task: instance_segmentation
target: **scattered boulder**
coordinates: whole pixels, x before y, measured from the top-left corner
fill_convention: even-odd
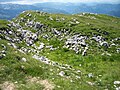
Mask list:
[[[85,83],[87,83],[92,86],[96,84],[88,81]]]
[[[26,62],[27,62],[27,59],[23,57],[21,60],[21,61]]]
[[[44,48],[45,44],[44,43],[40,43],[40,47],[39,45],[38,50],[40,50]]]
[[[6,47],[3,43],[2,45],[1,43],[2,49],[0,52],[0,59],[1,59],[6,56]]]
[[[53,21],[53,19],[50,15],[49,20]]]
[[[29,21],[28,19],[27,23],[24,24],[29,27],[33,27],[34,25],[34,21],[33,20]]]
[[[95,36],[91,38],[97,42],[99,42],[103,41],[103,37],[98,35],[99,36]]]
[[[35,29],[41,29],[43,26],[44,25],[38,22],[36,22],[35,27]]]
[[[120,86],[120,81],[114,81],[114,84],[117,85],[119,84]]]
[[[60,71],[59,75],[63,77],[65,74],[65,72],[64,71]]]
[[[93,74],[91,73],[89,73],[88,76],[89,78],[93,78]]]
[[[26,16],[30,17],[33,16],[29,13],[28,12]]]
[[[65,46],[64,47],[68,48],[75,51],[77,53],[75,54],[81,53],[81,48],[85,48],[85,51],[84,49],[82,55],[85,56],[88,49],[88,44],[86,44],[85,40],[88,38],[86,36],[82,36],[78,34],[76,35],[75,35],[70,38],[69,37],[65,43]]]
[[[120,48],[117,48],[116,52],[117,50],[117,53],[120,53]]]
[[[104,41],[105,42],[101,42],[100,45],[105,47],[108,48],[109,46],[108,42]]]
[[[120,87],[117,87],[114,89],[119,90],[120,90]]]

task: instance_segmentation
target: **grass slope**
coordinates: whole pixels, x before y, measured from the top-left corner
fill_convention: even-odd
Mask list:
[[[92,38],[92,34],[99,34],[105,37],[108,43],[112,40],[111,39],[120,37],[120,18],[113,17],[105,15],[86,14],[84,15],[79,14],[75,15],[52,14],[47,14],[47,13],[43,16],[42,16],[38,13],[34,11],[28,11],[26,12],[21,14],[13,20],[16,24],[23,16],[27,21],[27,19],[32,20],[35,18],[35,22],[40,22],[46,26],[48,27],[42,31],[44,32],[39,36],[38,40],[35,44],[37,45],[40,41],[41,42],[45,43],[45,45],[53,45],[56,49],[59,45],[59,49],[52,51],[48,49],[44,48],[39,54],[45,56],[51,60],[54,61],[58,62],[61,64],[66,64],[71,65],[73,69],[67,69],[56,67],[51,65],[47,65],[39,61],[32,58],[32,53],[23,54],[16,49],[15,49],[7,44],[10,41],[4,40],[5,39],[0,40],[0,45],[3,44],[7,47],[6,54],[5,58],[0,59],[0,83],[1,89],[4,89],[4,83],[7,82],[11,83],[16,87],[13,89],[24,90],[41,90],[45,89],[45,85],[40,84],[42,83],[37,83],[37,81],[44,80],[48,80],[54,88],[54,90],[105,90],[103,89],[113,90],[115,89],[114,82],[115,81],[120,81],[120,54],[115,52],[115,48],[119,48],[119,42],[120,44],[119,40],[113,43],[118,44],[118,46],[109,48],[107,49],[111,54],[111,56],[103,55],[100,53],[104,52],[104,48],[100,48],[96,47],[96,43],[94,41],[91,45],[90,41],[86,42],[89,43],[91,50],[88,51],[88,55],[86,56],[82,56],[81,54],[77,54],[73,51],[63,47],[63,46],[66,39],[64,37],[62,41],[58,40],[61,38],[55,36],[51,33],[50,32],[50,28],[57,28],[59,31],[63,29],[70,30],[70,35],[67,37],[71,36],[76,33],[81,33],[82,35],[86,35]],[[36,32],[36,31],[33,27],[29,27],[25,26],[25,22],[20,22],[20,25],[24,28],[22,29],[33,31],[31,32]],[[10,28],[6,25],[10,22],[0,20],[0,31],[2,27],[6,28]],[[48,41],[42,37],[46,34],[47,34],[53,37]],[[24,40],[21,44],[15,44],[21,47],[31,48],[33,47],[28,47],[24,44]],[[74,22],[73,18],[80,22],[79,24],[70,24],[70,21]],[[58,73],[62,71],[66,72],[65,73],[65,77],[61,77]],[[38,80],[34,82],[30,82],[29,79],[33,79],[34,77]],[[56,18],[60,20],[62,16],[66,20],[60,21],[56,21]],[[33,16],[29,17],[25,17],[27,13],[29,13]],[[23,62],[21,58],[26,58],[27,62]],[[49,20],[49,16],[53,18],[53,21]],[[105,36],[104,32],[108,32],[110,34],[106,35]],[[0,46],[0,50],[2,51],[2,46]],[[15,32],[18,28],[14,28]],[[77,72],[77,70],[79,70],[82,72]],[[92,74],[92,76],[88,76]],[[3,35],[0,36],[1,38]],[[94,18],[96,19],[91,19]]]

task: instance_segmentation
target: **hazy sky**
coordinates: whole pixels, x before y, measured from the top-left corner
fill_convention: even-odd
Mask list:
[[[84,2],[82,3],[91,2],[106,3],[120,3],[120,0],[0,0],[0,3],[4,3],[2,2],[7,3],[21,4],[31,4],[36,3],[49,2],[77,2],[75,3],[79,2]]]

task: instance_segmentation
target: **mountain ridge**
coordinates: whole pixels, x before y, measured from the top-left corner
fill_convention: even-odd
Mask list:
[[[120,17],[119,12],[120,12],[119,10],[120,4],[91,4],[77,3],[79,4],[73,3],[38,3],[40,4],[27,5],[11,4],[0,4],[1,6],[0,5],[1,11],[0,9],[1,19],[11,19],[15,17],[21,13],[22,11],[29,10],[38,10],[50,13],[58,13],[69,14],[73,14],[85,12],[91,13],[106,14],[118,17]],[[13,8],[14,5],[17,8]],[[8,13],[9,11],[9,15]],[[15,12],[17,13],[14,13]]]

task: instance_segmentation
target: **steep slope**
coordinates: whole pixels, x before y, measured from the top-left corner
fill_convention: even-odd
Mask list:
[[[92,90],[101,89],[99,90],[108,89],[116,89],[116,90],[120,88],[120,76],[119,78],[120,72],[120,42],[120,18],[113,17],[105,15],[100,15],[88,13],[77,14],[73,15],[53,14],[49,14],[44,12],[36,11],[27,11],[22,13],[17,17],[11,21],[7,21],[1,20],[0,23],[0,53],[1,51],[0,58],[0,83],[1,89],[9,88],[23,90],[29,89],[30,90],[50,89],[61,90],[67,89],[68,90],[74,90],[74,89],[78,90],[82,89],[83,90],[88,90],[88,89]]]

